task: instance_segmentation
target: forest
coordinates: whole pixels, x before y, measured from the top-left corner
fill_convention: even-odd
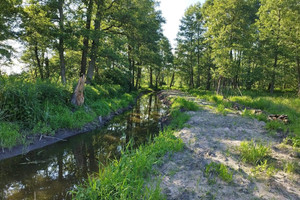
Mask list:
[[[166,21],[160,9],[160,2],[156,0],[0,0],[0,147],[4,153],[19,145],[26,145],[31,137],[55,136],[56,132],[63,129],[78,129],[91,122],[100,116],[105,116],[133,103],[140,94],[147,91],[174,90],[183,91],[195,97],[216,104],[217,112],[226,115],[228,109],[242,105],[242,115],[264,121],[267,129],[273,135],[277,132],[284,134],[289,144],[295,148],[300,148],[300,5],[298,0],[206,0],[203,4],[199,2],[189,6],[181,19],[174,49],[163,31],[163,25]],[[171,115],[175,121],[170,124],[172,128],[167,130],[167,136],[158,136],[175,144],[175,147],[164,146],[164,142],[157,144],[164,153],[156,152],[155,156],[166,153],[168,148],[180,149],[178,141],[173,141],[171,129],[182,128],[182,117],[188,119],[179,110],[187,106],[187,110],[198,110],[190,107],[188,102],[178,99],[179,105]],[[20,58],[25,65],[21,73],[6,74],[3,67],[19,68],[12,65],[16,51],[14,41],[21,43],[24,49]],[[84,106],[72,105],[71,99],[79,78],[86,77],[84,89]],[[288,117],[288,121],[268,121],[268,114],[284,115]],[[259,109],[262,114],[257,116],[251,112],[250,108]],[[150,147],[145,147],[145,152],[151,152]],[[82,191],[78,192],[78,200]]]

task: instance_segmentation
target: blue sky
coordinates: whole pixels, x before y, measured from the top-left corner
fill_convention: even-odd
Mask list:
[[[179,30],[180,20],[183,16],[185,11],[189,6],[198,2],[202,4],[206,1],[204,0],[160,0],[160,9],[162,12],[163,17],[166,19],[166,24],[163,25],[163,27],[164,35],[169,39],[172,46],[174,48],[176,43],[175,40],[178,30]]]

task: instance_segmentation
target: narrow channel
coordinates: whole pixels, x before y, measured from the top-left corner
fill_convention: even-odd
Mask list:
[[[91,173],[99,171],[99,167],[105,167],[111,160],[116,159],[120,156],[120,151],[130,139],[135,147],[144,143],[159,132],[161,126],[159,120],[166,111],[166,107],[162,105],[155,93],[142,96],[132,110],[117,116],[104,127],[102,129],[72,137],[64,141],[55,144],[29,153],[28,154],[0,161],[0,199],[11,199],[15,200],[22,199],[70,199],[71,195],[67,192],[74,189],[76,185],[83,183]]]

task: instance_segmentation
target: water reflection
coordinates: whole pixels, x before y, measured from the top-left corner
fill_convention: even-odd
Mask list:
[[[26,155],[5,160],[0,162],[0,199],[11,199],[15,200],[20,199],[70,199],[71,195],[66,192],[71,190],[78,184],[82,183],[91,172],[97,172],[100,166],[104,167],[111,159],[117,159],[120,155],[120,150],[131,138],[136,147],[148,140],[150,136],[158,133],[160,125],[159,120],[160,116],[165,112],[165,108],[163,107],[155,94],[150,94],[142,97],[137,103],[133,110],[117,117],[105,127],[103,129],[73,137],[66,142],[61,142],[48,147],[31,152]]]

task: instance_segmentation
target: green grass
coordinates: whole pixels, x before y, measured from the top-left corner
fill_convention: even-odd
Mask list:
[[[101,169],[98,175],[90,177],[88,181],[83,185],[79,186],[76,190],[72,192],[74,199],[87,199],[91,200],[95,199],[114,199],[118,200],[133,199],[151,199],[155,200],[160,199],[165,199],[160,190],[160,183],[159,179],[155,185],[149,185],[150,174],[154,172],[153,165],[160,164],[163,157],[167,152],[174,152],[179,151],[183,148],[183,144],[182,140],[177,138],[173,135],[174,129],[179,128],[188,120],[188,116],[179,110],[184,107],[187,109],[196,109],[196,106],[185,106],[191,103],[178,98],[173,101],[173,105],[171,107],[171,116],[172,120],[167,129],[162,132],[146,145],[142,145],[137,149],[133,150],[127,146],[126,150],[122,154],[120,160],[114,160],[107,166]]]
[[[192,102],[180,97],[176,98],[172,103],[172,109],[181,109],[189,111],[195,111],[199,110],[199,106],[196,103]]]
[[[73,89],[76,85],[76,82],[65,86],[59,83],[42,81],[27,81],[23,79],[18,79],[11,77],[7,77],[2,80],[5,84],[0,84],[0,123],[10,124],[2,128],[4,137],[8,137],[1,142],[0,146],[5,148],[17,145],[29,134],[36,135],[44,134],[53,135],[57,130],[65,128],[79,128],[88,123],[93,121],[98,116],[104,116],[120,108],[128,106],[138,94],[135,92],[128,94],[118,85],[86,85],[84,93],[85,97],[85,102],[83,106],[79,107],[75,107],[69,102],[72,95]],[[6,130],[18,130],[19,134],[8,134]],[[11,142],[4,142],[6,140]]]
[[[248,110],[247,109],[242,112],[242,115],[260,120],[266,122],[266,128],[271,131],[276,131],[280,130],[285,132],[289,132],[291,137],[294,138],[293,142],[297,142],[292,144],[293,146],[298,145],[297,143],[300,139],[300,99],[296,96],[290,93],[276,92],[275,94],[271,95],[268,93],[261,91],[242,91],[243,96],[238,96],[234,93],[226,95],[226,101],[223,96],[217,95],[212,91],[208,91],[196,89],[192,90],[186,90],[192,95],[205,100],[212,102],[216,104],[217,110],[222,113],[225,108],[231,108],[232,106],[231,102],[235,102],[248,107],[255,109],[260,109],[268,113],[273,114],[284,114],[288,116],[289,122],[288,124],[284,124],[280,122],[274,121],[267,121],[267,114],[255,114]]]
[[[287,173],[291,174],[295,173],[299,173],[300,171],[300,165],[297,163],[299,162],[293,161],[289,162],[285,162],[283,168],[283,170]]]
[[[242,159],[242,161],[255,165],[258,165],[263,163],[269,158],[270,154],[270,147],[266,146],[265,146],[259,142],[255,143],[254,142],[252,139],[249,143],[249,141],[243,141],[238,148],[239,151]]]
[[[211,176],[216,175],[222,180],[229,183],[230,182],[232,181],[233,177],[232,177],[233,175],[227,168],[224,164],[220,163],[211,162],[210,164],[206,165],[205,171],[205,175],[208,177]]]
[[[263,175],[263,176],[267,175],[267,177],[271,177],[273,175],[278,171],[274,166],[269,164],[268,161],[269,160],[264,160],[264,161],[256,166],[251,170],[254,175],[254,176]]]
[[[16,145],[19,139],[20,140],[21,138],[21,134],[19,133],[19,129],[18,125],[17,125],[10,123],[4,122],[0,122],[0,147],[6,148],[10,148]]]
[[[184,123],[191,117],[187,114],[182,112],[182,110],[193,111],[199,110],[199,106],[195,103],[184,99],[179,97],[180,98],[177,98],[173,99],[172,104],[170,109],[170,113],[172,118],[172,123],[170,126],[174,129],[180,129],[184,127]]]

